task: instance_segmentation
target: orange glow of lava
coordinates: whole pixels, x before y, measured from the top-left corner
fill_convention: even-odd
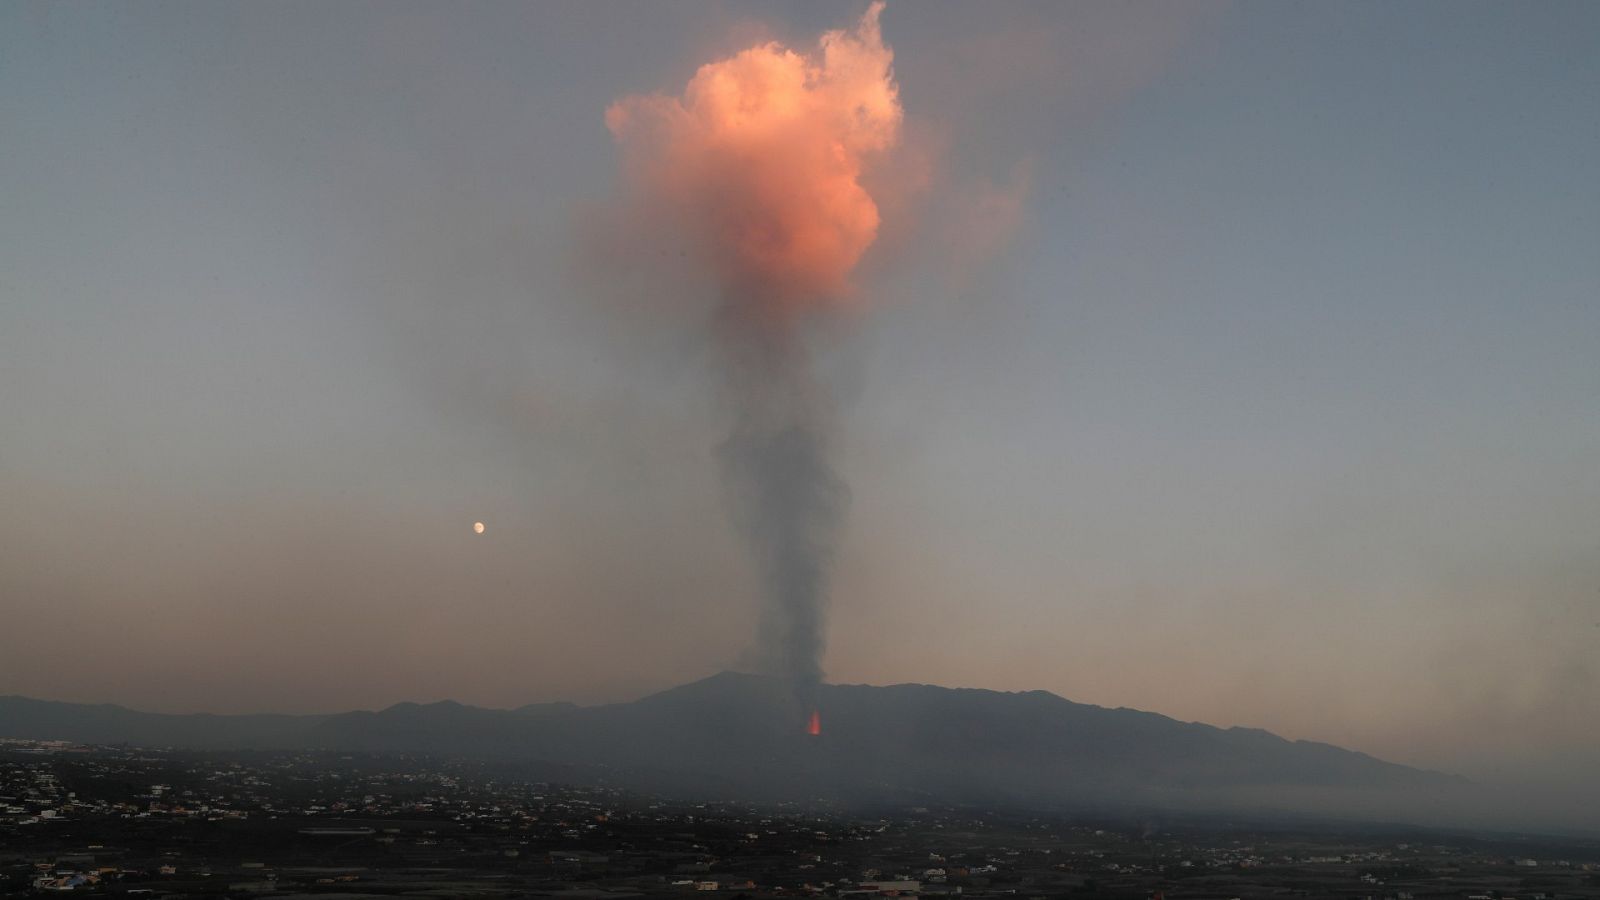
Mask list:
[[[807,734],[813,736],[817,736],[821,734],[820,712],[814,709],[811,713],[807,727]]]

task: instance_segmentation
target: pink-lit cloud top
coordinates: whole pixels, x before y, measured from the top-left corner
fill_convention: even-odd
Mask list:
[[[874,3],[851,31],[826,31],[813,52],[801,53],[772,41],[700,67],[679,96],[651,95],[622,98],[607,110],[606,124],[624,149],[628,172],[644,203],[670,213],[685,226],[727,293],[767,314],[787,315],[804,306],[836,302],[847,294],[849,274],[876,237],[880,222],[878,206],[860,181],[864,170],[898,142],[903,115],[892,70],[893,51],[883,43],[879,23],[883,3]]]

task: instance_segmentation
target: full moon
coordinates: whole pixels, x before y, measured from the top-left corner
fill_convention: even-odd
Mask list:
[[[485,527],[484,523],[480,521],[481,522],[475,522],[472,527],[475,533],[481,534],[485,531]]]

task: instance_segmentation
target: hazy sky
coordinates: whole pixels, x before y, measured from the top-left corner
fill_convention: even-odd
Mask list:
[[[1072,699],[1335,742],[1404,762],[1520,777],[1539,765],[1600,765],[1600,6],[1593,3],[890,4],[882,17],[907,118],[899,157],[875,179],[885,226],[855,278],[859,302],[818,342],[819,368],[838,405],[837,468],[850,486],[825,662],[830,679],[1052,690]],[[321,711],[448,698],[485,705],[625,699],[736,664],[751,644],[757,578],[730,526],[714,457],[726,425],[701,330],[673,311],[672,241],[617,243],[606,229],[620,162],[603,114],[622,95],[681,90],[697,66],[770,37],[802,48],[860,16],[865,3],[19,3],[0,7],[0,692],[176,711]]]

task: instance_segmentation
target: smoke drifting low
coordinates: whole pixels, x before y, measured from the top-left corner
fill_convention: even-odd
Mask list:
[[[810,54],[769,42],[699,68],[680,96],[633,96],[609,107],[606,122],[622,150],[633,205],[651,222],[668,222],[712,275],[720,295],[710,327],[721,353],[734,422],[719,452],[740,527],[762,575],[765,595],[758,641],[768,667],[792,679],[803,700],[821,680],[829,567],[848,492],[829,461],[830,405],[814,377],[806,346],[807,327],[853,297],[849,276],[878,233],[879,207],[859,178],[899,142],[902,114],[892,70],[892,52],[881,42],[881,2],[871,6],[852,31],[827,31]]]

